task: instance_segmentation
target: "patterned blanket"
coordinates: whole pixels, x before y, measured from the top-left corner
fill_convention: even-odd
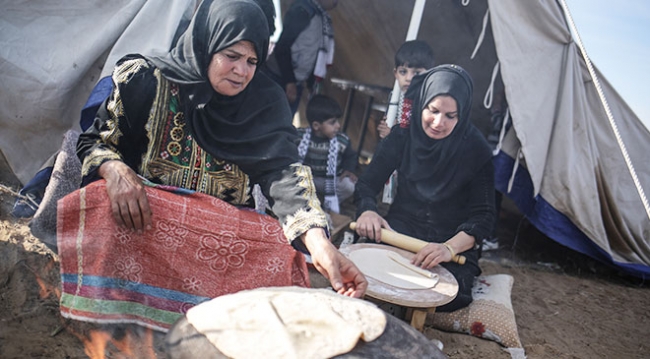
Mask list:
[[[253,211],[239,209],[213,197],[197,193],[181,195],[157,188],[146,188],[153,215],[152,229],[141,234],[118,227],[112,217],[104,181],[99,181],[66,196],[58,202],[57,235],[62,281],[61,312],[64,317],[98,323],[134,323],[164,332],[191,307],[215,297],[248,289],[275,286],[310,286],[304,257],[288,243],[277,220]]]

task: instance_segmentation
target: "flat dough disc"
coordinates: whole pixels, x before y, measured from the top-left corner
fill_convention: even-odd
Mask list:
[[[432,273],[432,277],[430,278],[416,272],[418,267],[411,265],[415,270],[410,269],[394,260],[389,256],[398,254],[389,250],[373,248],[364,248],[351,252],[348,256],[355,264],[363,274],[384,283],[398,288],[407,289],[429,289],[434,287],[438,282],[438,275]]]

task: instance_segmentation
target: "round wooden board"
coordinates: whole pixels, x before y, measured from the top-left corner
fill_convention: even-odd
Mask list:
[[[387,284],[366,275],[369,285],[365,295],[387,302],[403,306],[415,308],[434,308],[449,303],[456,297],[458,290],[458,284],[454,276],[448,270],[441,266],[436,266],[430,269],[430,271],[439,275],[439,281],[433,288],[427,289],[404,289]],[[364,244],[353,244],[340,249],[341,253],[347,256],[354,251],[366,248],[373,248],[393,251],[410,260],[415,254],[395,247],[381,244]]]

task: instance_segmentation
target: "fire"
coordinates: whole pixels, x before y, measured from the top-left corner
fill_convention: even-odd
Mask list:
[[[63,329],[77,337],[83,344],[86,355],[92,359],[103,359],[107,357],[116,358],[128,358],[139,359],[158,358],[154,349],[153,330],[130,324],[118,325],[105,325],[101,326],[94,324],[66,320],[61,316],[62,325],[53,336]],[[59,300],[61,296],[61,289],[58,283],[54,284],[44,278],[58,277],[58,269],[54,258],[50,257],[48,263],[38,271],[23,262],[24,266],[33,274],[39,287],[39,295],[41,299],[46,299],[53,295]]]
[[[105,358],[106,347],[111,337],[111,336],[108,332],[101,330],[94,330],[89,333],[88,338],[81,338],[85,348],[85,353],[92,359],[101,359]]]
[[[49,283],[35,270],[25,263],[23,261],[23,264],[28,270],[34,274],[36,282],[38,283],[40,289],[39,291],[39,295],[41,299],[45,299],[49,297],[54,294],[58,300],[61,296],[61,289],[56,285]],[[47,264],[42,268],[41,272],[47,275],[52,273],[52,271],[56,269],[55,266],[56,263],[53,257],[48,256],[49,260]]]
[[[90,331],[87,337],[77,335],[82,341],[84,345],[86,354],[92,359],[102,359],[106,358],[106,353],[110,343],[116,348],[119,355],[111,355],[111,357],[140,359],[153,358],[157,357],[153,347],[153,334],[152,330],[147,328],[141,330],[138,326],[131,325],[125,329],[121,338],[117,339],[118,335],[114,335],[110,330],[104,329],[95,329]],[[141,336],[138,332],[142,332]]]

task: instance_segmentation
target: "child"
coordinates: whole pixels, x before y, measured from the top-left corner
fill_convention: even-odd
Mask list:
[[[411,40],[403,43],[395,54],[395,61],[394,76],[398,83],[400,92],[398,102],[398,107],[396,117],[396,123],[401,127],[408,127],[411,115],[411,100],[403,98],[413,77],[433,67],[434,63],[434,57],[433,52],[429,45],[425,42],[420,40]],[[384,189],[382,197],[382,202],[391,204],[396,191],[397,181],[397,172],[394,172],[386,183]],[[387,124],[385,114],[383,120],[378,124],[377,129],[380,139],[384,138],[390,133],[391,129]],[[388,98],[392,98],[392,94]]]
[[[413,77],[433,67],[434,63],[434,58],[433,51],[426,42],[419,40],[413,40],[402,43],[395,56],[395,68],[393,69],[395,78],[399,84],[400,92],[397,118],[397,122],[400,126],[404,127],[408,126],[410,115],[410,100],[404,101],[404,94],[407,90]],[[379,124],[377,128],[379,136],[382,139],[388,135],[390,131],[385,118]]]
[[[324,95],[314,95],[307,105],[306,116],[311,127],[297,129],[302,138],[299,144],[299,155],[303,158],[303,163],[311,168],[318,197],[323,199],[324,209],[334,212],[339,213],[339,203],[352,195],[357,178],[354,172],[357,162],[357,153],[352,149],[348,136],[343,133],[339,133],[340,127],[339,118],[342,114],[342,109],[334,99]]]

